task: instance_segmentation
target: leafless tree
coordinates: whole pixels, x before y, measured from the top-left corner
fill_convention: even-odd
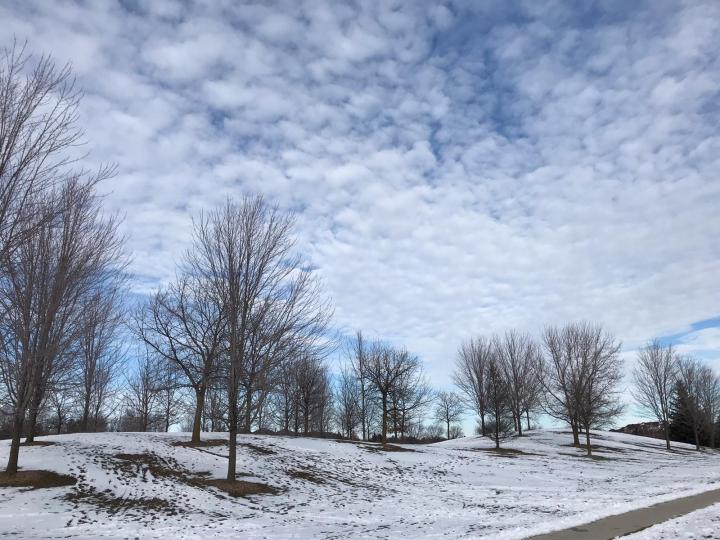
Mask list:
[[[125,359],[120,334],[123,312],[120,306],[120,288],[122,276],[118,276],[118,282],[92,294],[84,304],[82,311],[78,339],[78,349],[75,369],[81,413],[80,424],[81,431],[96,430],[100,422],[102,413]]]
[[[381,440],[383,444],[387,443],[387,436],[389,424],[390,402],[391,395],[403,379],[410,377],[421,376],[421,368],[419,359],[403,349],[396,349],[386,346],[376,345],[368,356],[367,373],[368,380],[378,394],[382,409],[382,417]]]
[[[450,392],[442,391],[437,394],[435,412],[435,417],[437,421],[442,422],[446,425],[447,440],[451,438],[451,424],[460,421],[464,413],[464,406],[460,397],[455,392]]]
[[[117,221],[103,217],[94,189],[95,182],[72,179],[54,191],[42,195],[41,204],[54,207],[53,217],[34,230],[8,259],[0,293],[2,302],[3,348],[0,358],[0,373],[14,407],[13,437],[7,472],[16,473],[20,439],[25,423],[25,415],[29,415],[29,437],[34,433],[35,419],[51,383],[60,379],[70,365],[71,349],[77,342],[82,326],[82,309],[87,298],[116,282],[118,274],[122,273],[125,259],[122,249],[122,240],[117,233]]]
[[[663,427],[665,436],[666,448],[670,450],[669,416],[676,389],[676,381],[678,373],[678,358],[671,345],[664,345],[655,339],[638,352],[637,362],[632,374],[634,385],[632,395],[641,407],[654,416]]]
[[[148,352],[138,360],[136,371],[128,377],[125,399],[125,406],[126,416],[131,426],[130,430],[145,432],[159,427],[158,421],[160,417],[161,391],[161,370],[164,366],[159,359]]]
[[[490,436],[495,443],[496,448],[500,449],[500,442],[513,431],[512,402],[510,386],[505,377],[505,373],[500,356],[496,353],[487,359],[483,383],[485,387],[486,409],[490,422]]]
[[[321,298],[317,283],[294,250],[292,236],[293,218],[281,213],[277,207],[268,206],[261,197],[246,197],[239,203],[229,200],[221,208],[201,216],[194,224],[194,242],[188,257],[188,267],[193,275],[209,284],[214,297],[221,300],[221,312],[224,319],[227,350],[226,384],[229,410],[229,454],[227,480],[236,480],[236,442],[242,404],[244,430],[249,431],[253,417],[253,405],[258,383],[265,384],[270,374],[286,356],[288,348],[299,350],[320,339],[329,318],[329,307]]]
[[[486,400],[484,392],[485,388],[484,381],[485,367],[490,358],[494,356],[494,348],[491,340],[482,337],[472,338],[460,346],[458,353],[453,380],[464,396],[468,406],[474,409],[480,418],[482,436],[486,434],[485,418],[486,414]]]
[[[705,424],[709,439],[710,447],[714,449],[716,445],[716,429],[720,408],[720,379],[716,373],[707,365],[702,365],[698,373],[699,404],[705,417]]]
[[[427,408],[431,404],[434,394],[420,366],[418,369],[408,371],[401,377],[397,381],[389,395],[390,408],[389,413],[392,425],[392,430],[396,440],[404,440],[410,426],[414,423],[421,423]]]
[[[358,330],[348,346],[349,356],[351,360],[351,365],[358,383],[360,396],[359,405],[359,410],[362,441],[368,440],[369,435],[369,423],[371,403],[373,396],[371,386],[367,376],[368,362],[368,345],[361,331]]]
[[[589,456],[592,452],[590,441],[590,429],[606,425],[622,412],[623,408],[619,398],[618,387],[622,379],[622,364],[619,356],[620,344],[599,325],[588,323],[573,323],[560,328],[551,327],[544,330],[543,341],[546,354],[541,369],[541,378],[545,395],[544,411],[554,417],[568,422],[572,428],[575,444],[579,445],[579,429],[584,428],[586,435],[586,448]]]
[[[336,396],[338,423],[343,434],[350,439],[354,438],[357,429],[360,424],[363,424],[362,429],[364,429],[364,421],[362,410],[362,392],[361,385],[352,368],[344,367],[341,371],[337,385]]]
[[[50,57],[44,56],[37,58],[28,53],[25,46],[14,42],[11,47],[0,51],[0,265],[33,232],[33,228],[49,217],[55,209],[40,203],[41,194],[66,180],[73,160],[67,150],[81,142],[82,132],[77,126],[77,111],[80,93],[75,89],[69,64],[59,69]]]
[[[220,357],[225,351],[225,321],[222,315],[221,301],[213,296],[213,290],[205,280],[191,275],[185,275],[154,295],[135,318],[134,330],[141,340],[152,350],[177,368],[185,383],[193,390],[195,401],[191,443],[199,443],[205,399],[208,390],[217,377]]]
[[[522,437],[522,415],[525,405],[531,402],[530,397],[534,390],[534,380],[536,376],[537,361],[539,356],[537,346],[530,336],[512,330],[507,332],[501,337],[497,336],[494,340],[494,346],[507,383],[513,419],[517,433]]]

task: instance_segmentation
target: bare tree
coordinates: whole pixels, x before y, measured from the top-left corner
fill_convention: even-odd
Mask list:
[[[362,413],[362,392],[361,385],[352,368],[344,367],[341,371],[336,391],[336,400],[337,406],[338,422],[342,432],[348,439],[352,439],[355,435],[358,425],[363,424],[362,428],[364,431],[364,419]]]
[[[154,295],[135,318],[134,330],[140,339],[153,351],[175,366],[188,386],[193,390],[195,401],[191,442],[196,444],[200,442],[200,434],[207,391],[217,376],[220,357],[225,351],[225,320],[222,316],[221,301],[213,296],[213,290],[206,281],[197,276],[185,275]]]
[[[622,381],[622,362],[619,356],[621,345],[613,336],[603,330],[601,326],[586,324],[581,327],[578,353],[576,360],[580,374],[580,388],[576,390],[579,397],[577,404],[577,417],[586,434],[586,447],[588,456],[592,456],[592,448],[590,442],[590,429],[604,427],[622,413],[623,409],[619,394],[619,386]]]
[[[79,93],[75,88],[69,65],[58,68],[49,56],[35,58],[27,52],[26,46],[14,42],[12,46],[0,51],[0,265],[33,232],[33,228],[49,217],[54,209],[38,203],[41,194],[64,181],[68,175],[68,168],[73,162],[66,151],[78,143],[82,135],[76,124]]]
[[[5,337],[0,362],[0,372],[14,408],[13,437],[7,472],[16,473],[20,439],[27,413],[29,417],[29,439],[34,433],[35,420],[51,383],[68,371],[71,346],[77,341],[82,325],[81,313],[86,299],[116,281],[123,268],[122,240],[117,233],[117,221],[103,217],[94,190],[95,181],[84,182],[74,178],[56,190],[43,196],[42,204],[54,206],[53,219],[45,222],[13,252],[6,265],[7,273],[2,281],[3,333]]]
[[[163,366],[157,357],[153,357],[151,353],[147,353],[138,360],[136,371],[128,378],[125,399],[126,416],[131,430],[144,432],[152,430],[158,427],[158,421],[160,417],[161,391],[161,370]]]
[[[534,390],[534,383],[535,371],[539,354],[536,345],[529,335],[510,330],[501,337],[495,337],[494,342],[497,355],[504,373],[504,377],[508,385],[509,396],[513,419],[518,436],[522,436],[522,415],[524,407],[529,403],[531,394]]]
[[[720,379],[716,373],[707,365],[703,365],[700,369],[698,375],[699,404],[705,417],[706,430],[708,434],[710,447],[714,449],[716,446],[716,428],[718,420],[718,414],[720,410]]]
[[[632,374],[634,385],[633,396],[640,406],[654,416],[663,427],[665,436],[666,448],[670,450],[669,416],[676,389],[676,381],[678,369],[678,359],[671,345],[662,345],[659,341],[655,340],[649,343],[638,353],[637,362]]]
[[[287,348],[298,349],[297,341],[314,342],[321,336],[329,317],[329,306],[321,300],[317,283],[294,251],[292,236],[293,218],[282,214],[277,207],[269,207],[261,197],[246,197],[239,203],[229,200],[219,209],[201,216],[194,224],[194,244],[188,256],[188,266],[192,274],[208,283],[215,298],[220,299],[227,344],[227,367],[225,375],[229,410],[229,454],[227,480],[236,480],[236,443],[241,410],[240,398],[243,397],[243,429],[249,431],[253,417],[253,402],[258,383],[265,384],[271,371],[285,358]]]
[[[124,354],[120,340],[120,331],[123,313],[119,305],[120,283],[111,283],[106,289],[98,291],[91,295],[85,303],[82,310],[78,340],[77,366],[75,366],[79,398],[81,410],[80,427],[81,431],[96,430],[103,409],[111,391],[111,386],[124,362]],[[118,274],[118,282],[123,277]]]
[[[390,347],[376,345],[368,356],[367,375],[368,379],[378,394],[382,408],[382,423],[381,440],[383,444],[387,444],[387,436],[389,423],[390,399],[392,393],[403,379],[409,376],[420,374],[420,360],[403,349],[397,350]]]
[[[448,441],[451,437],[451,424],[460,421],[464,413],[464,406],[460,397],[455,392],[450,392],[442,391],[437,394],[435,412],[435,420],[442,422],[446,425],[446,433]]]
[[[361,427],[361,434],[363,442],[369,438],[369,416],[370,402],[372,401],[371,388],[367,375],[368,361],[368,346],[361,331],[358,330],[348,346],[352,369],[358,382],[360,398],[359,405],[359,411]]]
[[[498,354],[496,353],[487,360],[483,382],[485,387],[486,409],[490,422],[490,436],[495,443],[495,447],[499,449],[501,440],[507,437],[513,431],[512,410],[512,403],[510,386],[505,377],[505,372]]]
[[[458,353],[453,380],[464,396],[469,407],[473,408],[480,417],[481,431],[482,435],[486,434],[485,418],[486,414],[486,403],[484,379],[486,363],[494,355],[492,341],[482,337],[472,338],[461,345]]]

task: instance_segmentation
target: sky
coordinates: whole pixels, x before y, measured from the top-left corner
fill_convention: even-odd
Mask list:
[[[720,368],[720,39],[720,3],[714,1],[500,2],[293,1],[273,3],[144,1],[92,2],[0,1],[0,45],[9,45],[14,37],[72,67],[85,94],[80,113],[88,164],[117,163],[118,176],[103,185],[108,210],[122,213],[132,259],[132,294],[140,299],[173,276],[175,264],[190,241],[191,216],[245,193],[259,193],[297,216],[298,246],[316,270],[335,306],[334,325],[343,334],[357,329],[407,347],[422,358],[434,386],[448,386],[458,346],[466,338],[513,328],[536,334],[546,325],[581,319],[600,322],[621,341],[630,367],[636,350],[651,338],[662,338]]]

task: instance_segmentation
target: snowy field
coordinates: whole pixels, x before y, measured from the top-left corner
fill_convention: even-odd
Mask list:
[[[720,539],[720,503],[704,509],[696,511],[679,518],[648,528],[641,532],[626,536],[625,540],[697,540]]]
[[[540,430],[505,444],[515,451],[499,454],[491,451],[491,440],[472,437],[426,446],[404,446],[408,451],[384,451],[375,445],[315,439],[257,436],[239,436],[238,473],[242,480],[270,485],[277,493],[235,498],[203,482],[209,478],[223,478],[228,447],[220,445],[196,449],[172,444],[190,439],[187,434],[125,433],[69,435],[40,438],[55,444],[21,449],[20,464],[24,469],[45,469],[76,476],[76,486],[34,490],[0,487],[0,535],[55,538],[132,537],[202,538],[219,537],[270,538],[482,538],[517,538],[585,523],[601,517],[720,487],[720,453],[697,453],[681,445],[670,454],[663,449],[663,441],[599,431],[594,438],[596,459],[583,458],[583,450],[570,447],[571,437],[568,433]],[[0,441],[0,461],[7,460],[8,441]],[[204,439],[226,438],[226,434],[203,434]],[[636,538],[655,538],[648,529]]]

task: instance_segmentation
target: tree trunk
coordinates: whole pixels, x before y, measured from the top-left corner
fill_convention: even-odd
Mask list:
[[[666,446],[666,449],[669,450],[671,449],[669,434],[669,422],[665,420],[664,425],[664,430]]]
[[[193,424],[192,434],[191,439],[191,443],[200,443],[200,436],[202,419],[202,415],[204,407],[205,397],[205,388],[201,388],[196,391],[196,406]]]
[[[518,436],[522,438],[522,417],[521,412],[518,408],[517,413],[517,426]]]
[[[19,449],[25,417],[24,412],[20,413],[16,412],[14,416],[12,437],[8,463],[6,469],[6,474],[15,474],[18,469]]]
[[[83,412],[81,421],[81,425],[80,427],[82,432],[88,432],[88,427],[90,411],[90,403],[89,394],[85,397],[83,407]]]
[[[448,419],[447,424],[447,440],[450,440],[450,423]]]
[[[481,432],[483,437],[486,436],[486,430],[485,417],[484,410],[480,412],[481,426]]]
[[[527,427],[528,432],[531,428],[529,412],[529,410],[526,411]]]
[[[573,444],[576,446],[580,446],[579,434],[579,430],[577,421],[571,419],[570,423],[572,431],[573,437]]]
[[[243,429],[244,433],[251,433],[252,421],[252,409],[251,411],[252,403],[252,394],[251,389],[248,388],[246,394],[246,400],[244,424]]]
[[[590,439],[590,431],[589,427],[586,427],[586,441],[587,455],[588,457],[592,456],[592,451]]]
[[[499,422],[496,416],[495,425],[495,445],[496,449],[500,449],[499,432]]]
[[[381,438],[382,444],[386,444],[387,440],[388,419],[387,416],[387,396],[383,394],[382,399],[383,416],[382,419],[382,434]]]
[[[227,481],[236,481],[236,464],[237,430],[238,419],[237,416],[237,397],[235,394],[234,399],[231,399],[229,418],[229,451],[228,462]]]
[[[38,408],[34,407],[30,410],[29,421],[27,426],[26,443],[34,443],[35,439]]]
[[[694,436],[696,448],[696,451],[700,451],[700,447],[699,430],[696,424],[693,429],[694,431]]]

